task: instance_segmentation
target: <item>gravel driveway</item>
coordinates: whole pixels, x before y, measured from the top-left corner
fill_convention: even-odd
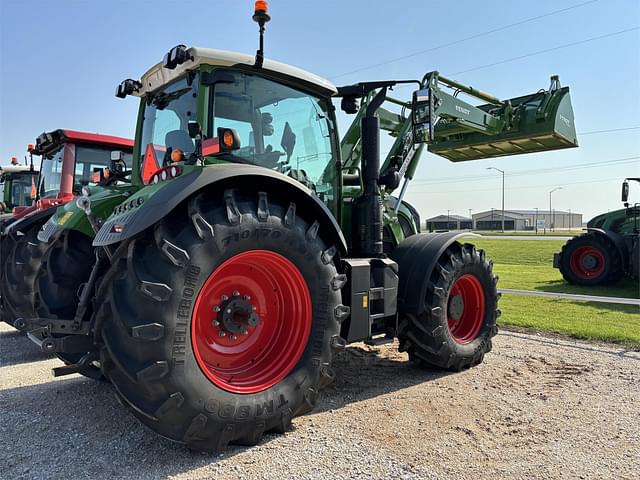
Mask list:
[[[344,478],[637,478],[640,467],[640,352],[628,352],[615,345],[589,344],[510,331],[498,335],[493,351],[479,367],[455,375],[413,368],[393,344],[375,348],[359,345],[348,348],[337,360],[337,383],[325,391],[317,411],[294,421],[295,430],[283,436],[269,436],[254,448],[233,448],[218,456],[192,452],[161,438],[139,424],[116,400],[109,385],[75,376],[53,379],[49,371],[58,361],[38,352],[27,340],[2,323],[0,331],[0,476],[4,479],[23,478],[233,479]]]

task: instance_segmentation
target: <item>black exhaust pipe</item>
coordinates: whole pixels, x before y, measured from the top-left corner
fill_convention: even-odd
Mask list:
[[[356,213],[355,218],[357,223],[358,241],[357,249],[359,254],[363,256],[380,257],[383,253],[383,238],[382,203],[379,186],[380,152],[379,117],[375,114],[385,100],[388,88],[383,87],[366,107],[366,114],[362,120],[361,131],[362,153],[362,171],[364,191],[362,196],[357,199],[355,207]]]

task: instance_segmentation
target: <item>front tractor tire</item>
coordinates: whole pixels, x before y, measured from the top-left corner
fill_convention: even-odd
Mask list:
[[[611,239],[599,233],[587,233],[570,239],[561,249],[559,269],[564,279],[571,284],[589,286],[617,283],[622,277],[622,262],[617,247]]]
[[[319,390],[333,379],[331,367],[332,349],[345,345],[338,333],[343,310],[340,289],[346,279],[336,271],[333,259],[336,249],[324,242],[319,222],[296,211],[295,204],[265,193],[250,195],[228,190],[223,194],[201,193],[173,211],[158,224],[120,246],[98,292],[96,322],[104,342],[102,369],[134,416],[160,434],[197,450],[220,451],[230,443],[249,445],[258,443],[265,432],[284,432],[291,427],[291,419],[314,408]]]
[[[476,250],[473,245],[453,242],[439,258],[429,277],[423,313],[418,314],[400,313],[398,338],[400,350],[408,352],[410,360],[418,364],[450,370],[458,371],[480,364],[492,347],[492,339],[498,332],[496,321],[500,313],[497,307],[499,296],[496,286],[497,279],[492,272],[492,266],[485,258],[484,252]]]

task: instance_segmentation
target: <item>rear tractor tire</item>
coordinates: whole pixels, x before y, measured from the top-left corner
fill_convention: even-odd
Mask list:
[[[1,291],[3,304],[3,321],[13,326],[15,321],[19,318],[32,318],[36,316],[34,287],[41,264],[43,256],[49,246],[38,240],[37,235],[42,224],[37,223],[18,236],[16,232],[14,237],[2,238],[2,266],[3,270]]]
[[[290,428],[292,418],[312,410],[320,389],[332,381],[332,350],[345,346],[339,335],[339,322],[347,308],[342,306],[340,289],[346,280],[334,266],[335,248],[325,243],[318,221],[297,214],[296,205],[274,194],[244,194],[229,190],[223,193],[201,193],[175,209],[163,221],[120,246],[98,292],[96,324],[103,337],[102,367],[124,404],[130,406],[136,417],[159,434],[197,450],[220,451],[230,443],[249,445],[258,443],[265,432],[284,432]]]
[[[408,352],[410,360],[418,364],[457,371],[480,364],[492,347],[492,339],[498,332],[496,321],[501,312],[497,308],[499,297],[496,287],[497,279],[492,272],[492,266],[485,258],[484,252],[476,250],[473,245],[453,242],[440,257],[431,273],[426,294],[424,312],[418,315],[401,312],[398,336],[400,350]]]
[[[622,262],[618,250],[613,241],[601,234],[587,233],[570,239],[562,248],[559,269],[564,279],[571,284],[590,286],[605,284],[612,284],[622,279]]]
[[[91,238],[75,230],[66,230],[48,247],[42,258],[42,264],[38,271],[34,288],[36,317],[72,320],[75,316],[79,301],[79,295],[83,284],[88,280],[95,261],[95,254]],[[81,353],[60,353],[56,355],[66,364],[74,364],[80,361],[85,354]],[[97,379],[101,378],[99,367],[94,364],[90,364],[80,373],[90,378]]]

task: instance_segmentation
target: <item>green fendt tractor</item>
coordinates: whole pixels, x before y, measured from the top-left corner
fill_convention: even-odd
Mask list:
[[[561,252],[554,254],[553,266],[559,269],[566,281],[573,284],[590,286],[615,283],[624,278],[638,279],[640,266],[640,203],[628,204],[629,190],[629,180],[640,182],[640,178],[627,178],[622,184],[622,200],[625,208],[599,215],[590,220],[587,224],[587,232],[568,241],[562,248]]]
[[[95,265],[84,280],[78,309],[72,316],[23,319],[20,325],[46,352],[85,351],[82,361],[55,373],[81,372],[87,365],[98,366],[136,417],[163,436],[201,450],[220,450],[230,443],[256,444],[265,432],[285,432],[292,418],[314,409],[320,389],[333,381],[332,354],[353,342],[381,343],[398,338],[400,347],[417,364],[459,370],[477,365],[491,348],[499,311],[495,277],[484,253],[454,234],[418,234],[418,214],[402,200],[424,147],[455,162],[577,146],[568,89],[554,80],[551,89],[504,101],[430,72],[422,80],[367,82],[338,88],[316,75],[264,58],[262,44],[265,21],[270,20],[264,2],[258,2],[254,17],[260,26],[260,48],[255,56],[223,51],[177,46],[138,80],[124,80],[116,95],[141,97],[134,151],[133,185],[143,186],[116,207],[108,218],[96,213],[94,192],[53,217],[40,237],[59,245],[81,209],[95,230],[95,255],[67,242],[69,258]],[[358,116],[341,143],[336,126],[334,99],[341,99],[342,109]],[[410,102],[388,96],[391,87],[412,82],[418,87]],[[396,137],[391,156],[381,162],[378,142],[381,129]],[[447,86],[487,103],[477,107],[444,90]]]

